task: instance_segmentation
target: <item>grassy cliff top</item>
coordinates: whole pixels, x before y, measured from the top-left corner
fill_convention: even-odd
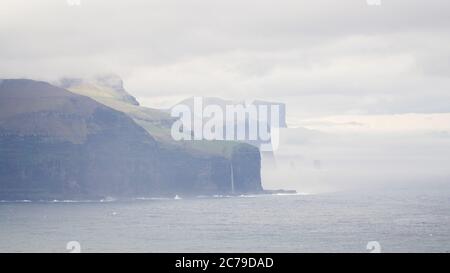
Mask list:
[[[170,146],[173,148],[186,150],[193,153],[216,155],[230,158],[235,148],[241,145],[250,145],[242,142],[232,141],[211,141],[205,140],[177,141],[173,140],[170,132],[172,123],[175,121],[168,112],[161,110],[149,108],[141,106],[137,103],[134,103],[128,99],[131,95],[127,96],[123,94],[124,90],[120,90],[120,94],[115,94],[113,88],[90,84],[78,81],[73,86],[66,86],[66,89],[74,93],[92,98],[98,102],[116,110],[124,113],[131,117],[135,122],[143,128],[159,142],[167,147]]]

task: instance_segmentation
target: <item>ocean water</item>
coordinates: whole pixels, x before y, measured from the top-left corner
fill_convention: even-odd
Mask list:
[[[448,193],[436,191],[432,193],[380,193],[269,195],[239,196],[235,197],[217,196],[192,198],[119,200],[72,202],[0,202],[0,252],[70,252],[65,248],[69,241],[79,241],[82,252],[369,252],[366,247],[369,241],[378,241],[382,252],[450,252],[450,199]]]

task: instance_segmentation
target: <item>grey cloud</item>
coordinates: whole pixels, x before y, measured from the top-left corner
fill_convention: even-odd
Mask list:
[[[442,102],[449,99],[449,57],[450,2],[445,0],[385,0],[380,7],[369,7],[364,0],[335,1],[331,0],[277,1],[198,0],[108,1],[97,0],[81,1],[81,5],[72,7],[63,0],[29,1],[20,0],[4,0],[0,12],[0,77],[23,77],[51,80],[64,76],[87,76],[100,73],[116,73],[122,76],[129,91],[144,101],[150,101],[154,98],[198,95],[221,96],[233,98],[276,98],[290,103],[293,109],[303,109],[319,115],[352,112],[377,113],[417,112],[441,112],[450,111]]]

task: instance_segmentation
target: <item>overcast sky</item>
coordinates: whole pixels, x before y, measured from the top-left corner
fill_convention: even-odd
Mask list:
[[[116,73],[124,79],[126,89],[147,106],[165,106],[191,95],[219,96],[234,99],[270,99],[288,103],[288,113],[301,117],[353,114],[437,113],[450,112],[450,0],[381,0],[381,6],[371,6],[364,0],[294,0],[290,1],[270,0],[155,0],[151,1],[123,0],[82,0],[80,5],[70,6],[66,0],[2,0],[0,11],[0,78],[27,78],[53,80],[63,76],[87,76],[104,73]]]

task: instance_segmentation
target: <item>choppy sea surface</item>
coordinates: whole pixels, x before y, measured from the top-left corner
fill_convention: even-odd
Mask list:
[[[382,252],[450,252],[450,200],[448,192],[435,191],[431,193],[414,192],[378,193],[353,193],[278,195],[208,196],[193,198],[139,198],[132,200],[73,201],[31,202],[25,200],[14,202],[0,202],[0,252],[70,252],[66,248],[68,241],[79,241],[82,252],[369,252],[366,247],[368,242],[375,241],[379,243]]]

